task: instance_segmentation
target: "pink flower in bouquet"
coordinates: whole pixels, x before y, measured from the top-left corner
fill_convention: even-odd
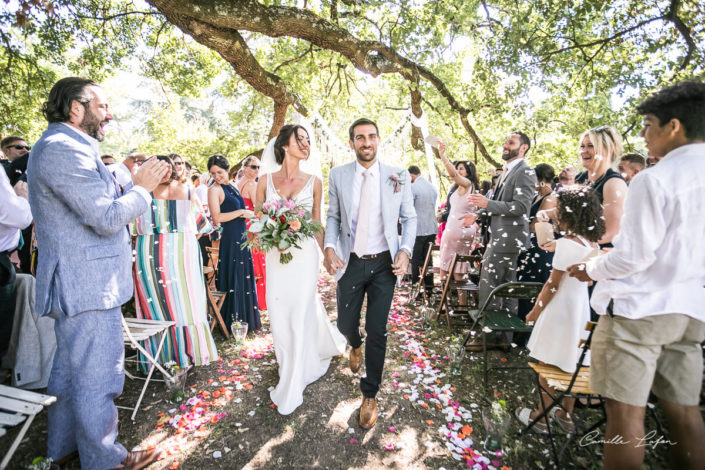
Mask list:
[[[293,231],[297,231],[301,229],[301,223],[298,219],[294,219],[289,225],[290,227]]]
[[[284,207],[291,210],[295,209],[295,204],[293,200],[286,200],[284,203]]]
[[[262,208],[264,211],[268,211],[272,208],[273,204],[271,201],[265,201],[267,202],[263,203]]]
[[[298,212],[298,216],[301,217],[303,217],[305,215],[305,211],[303,210],[299,210]]]

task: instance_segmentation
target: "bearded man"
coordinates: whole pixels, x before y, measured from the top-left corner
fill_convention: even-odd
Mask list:
[[[530,139],[525,133],[517,131],[508,136],[503,146],[502,158],[505,162],[499,181],[491,199],[479,194],[471,194],[467,196],[468,202],[479,208],[478,213],[465,216],[465,224],[471,224],[479,217],[483,220],[483,224],[489,231],[489,242],[484,253],[479,288],[479,305],[483,304],[494,288],[504,283],[515,281],[518,258],[521,251],[528,249],[529,237],[529,215],[532,201],[535,195],[537,178],[533,169],[529,167],[524,158],[531,145]],[[517,315],[518,299],[497,299],[490,308],[506,310],[510,314]],[[508,348],[511,338],[494,335],[494,342],[488,341],[487,348]],[[482,351],[482,340],[470,343],[466,348],[471,351]]]
[[[168,165],[156,159],[146,163],[134,175],[130,186],[124,193],[99,158],[98,143],[104,139],[104,128],[112,118],[104,92],[96,83],[82,78],[70,77],[59,80],[51,90],[43,111],[49,126],[31,151],[28,167],[29,202],[34,216],[38,244],[41,250],[38,262],[36,281],[36,312],[54,317],[57,348],[47,390],[58,401],[48,409],[48,456],[56,462],[65,462],[78,452],[82,469],[140,469],[157,458],[156,451],[129,452],[117,442],[117,410],[113,401],[122,391],[124,380],[124,349],[121,322],[121,305],[132,297],[133,285],[131,270],[132,251],[126,225],[150,207],[151,193],[170,169]]]

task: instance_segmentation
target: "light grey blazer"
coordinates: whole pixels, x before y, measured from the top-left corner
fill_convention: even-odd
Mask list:
[[[126,224],[147,210],[148,204],[144,197],[133,189],[120,196],[120,189],[112,176],[98,158],[97,142],[91,141],[70,127],[60,123],[52,123],[32,149],[27,170],[29,199],[34,219],[39,251],[36,281],[36,310],[41,316],[54,312],[62,312],[70,316],[87,311],[103,310],[117,307],[129,300],[133,293],[132,262],[132,251]]]
[[[413,249],[415,241],[417,220],[410,186],[411,182],[408,171],[380,163],[380,193],[385,235],[393,260],[402,245]],[[333,168],[329,175],[329,196],[325,237],[325,246],[331,245],[336,246],[336,252],[346,265],[334,275],[336,281],[342,277],[347,267],[350,255],[350,248],[352,217],[352,187],[355,175],[355,160],[353,162]],[[401,173],[401,179],[405,182],[402,186],[400,191],[395,193],[389,178],[393,173]],[[400,218],[402,227],[401,244],[399,242],[397,223]]]
[[[529,242],[529,215],[532,201],[536,192],[536,177],[535,172],[523,159],[511,171],[506,177],[496,199],[488,201],[488,207],[483,211],[486,217],[490,218],[489,225],[491,232],[490,243],[495,253],[518,253],[522,250],[528,248]]]
[[[438,233],[438,227],[436,219],[436,204],[438,197],[437,191],[430,182],[423,177],[419,176],[411,186],[415,211],[417,215],[417,237],[422,236],[433,235]]]

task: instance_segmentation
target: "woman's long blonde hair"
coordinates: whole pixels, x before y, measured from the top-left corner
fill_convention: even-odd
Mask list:
[[[623,146],[621,134],[612,126],[599,126],[586,131],[580,136],[579,145],[581,144],[585,136],[588,136],[595,150],[595,154],[606,158],[609,157],[610,165],[614,164],[619,156],[623,153]]]

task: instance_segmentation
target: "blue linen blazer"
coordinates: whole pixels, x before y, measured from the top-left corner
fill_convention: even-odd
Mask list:
[[[141,194],[133,190],[121,195],[119,187],[112,176],[99,159],[97,144],[63,123],[51,123],[32,149],[27,170],[29,199],[34,218],[39,251],[36,288],[36,311],[41,315],[61,312],[71,316],[87,311],[103,310],[118,307],[130,299],[133,293],[133,280],[131,272],[132,250],[126,224],[148,209],[148,203]]]
[[[401,246],[413,247],[415,242],[417,219],[410,186],[410,177],[407,171],[384,164],[380,162],[380,192],[385,238],[388,244],[393,260]],[[356,162],[355,161],[331,169],[329,176],[329,196],[324,246],[332,245],[336,247],[336,252],[346,265],[334,275],[336,281],[342,277],[347,267],[351,249],[350,245],[352,220],[352,184],[354,180]],[[400,173],[404,183],[399,192],[394,192],[393,185],[389,183],[389,177],[394,173]],[[401,219],[402,230],[401,243],[399,241],[397,222]]]

